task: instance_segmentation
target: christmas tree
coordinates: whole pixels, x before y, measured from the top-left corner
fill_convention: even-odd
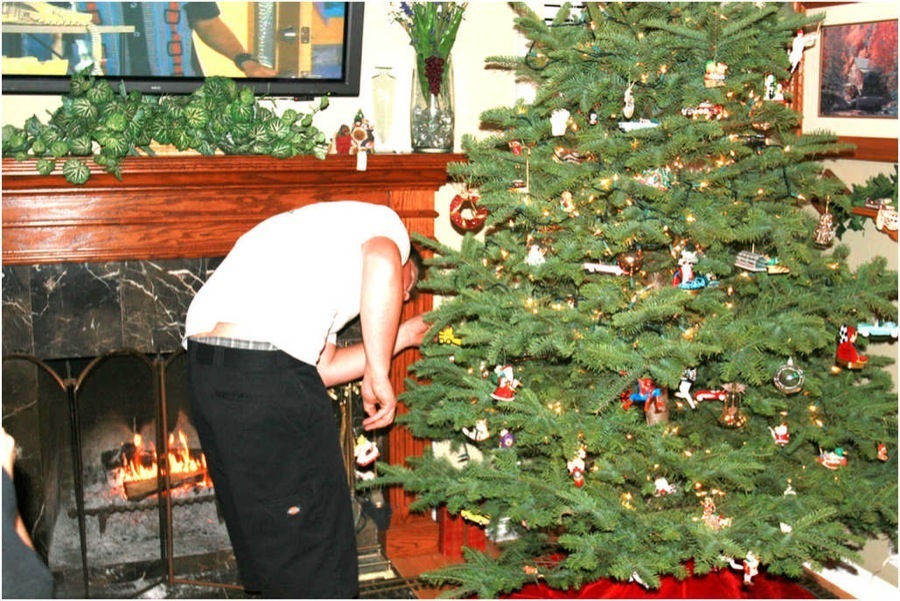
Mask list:
[[[425,287],[446,298],[430,316],[434,326],[402,399],[411,410],[401,418],[416,436],[441,442],[405,467],[384,466],[382,483],[398,483],[417,495],[416,509],[441,506],[506,533],[499,555],[466,549],[466,563],[445,568],[431,577],[463,596],[494,597],[539,580],[562,590],[604,577],[658,587],[663,574],[681,578],[747,562],[775,574],[800,577],[804,563],[857,558],[865,538],[884,533],[897,545],[897,403],[884,358],[866,357],[861,324],[896,319],[897,275],[877,259],[852,271],[827,219],[810,208],[811,198],[839,207],[848,202],[841,182],[822,178],[822,159],[842,149],[831,133],[799,134],[800,115],[788,106],[792,70],[815,35],[817,22],[782,5],[751,3],[590,3],[579,14],[564,7],[551,24],[517,4],[517,25],[531,42],[526,56],[490,59],[536,85],[535,100],[484,112],[491,136],[464,140],[468,163],[451,165],[451,173],[481,195],[466,201],[488,211],[483,240],[467,234],[459,249],[419,238],[434,254]]]

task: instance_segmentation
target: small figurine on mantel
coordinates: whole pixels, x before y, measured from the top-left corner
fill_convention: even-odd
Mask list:
[[[332,142],[329,149],[329,154],[340,154],[355,155],[364,150],[369,153],[374,153],[375,147],[374,127],[370,123],[365,117],[363,112],[360,109],[355,116],[352,128],[345,124],[341,125]]]
[[[372,154],[375,150],[374,126],[366,119],[362,110],[359,110],[356,115],[351,133],[354,142],[355,148],[351,148],[350,154],[357,154],[361,149]]]
[[[350,127],[345,124],[340,126],[339,130],[336,134],[329,149],[329,154],[350,154],[350,150],[353,145],[353,140],[350,134]]]

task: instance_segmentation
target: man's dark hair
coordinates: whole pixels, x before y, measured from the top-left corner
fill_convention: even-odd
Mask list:
[[[416,269],[416,281],[410,293],[410,298],[412,299],[416,297],[418,293],[417,289],[418,283],[423,280],[425,273],[425,267],[422,255],[419,249],[413,244],[410,249],[409,258],[408,260],[413,264]]]

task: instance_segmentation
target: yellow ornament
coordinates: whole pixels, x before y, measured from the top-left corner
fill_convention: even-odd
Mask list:
[[[438,342],[441,344],[453,344],[461,347],[462,341],[460,338],[455,337],[454,332],[452,326],[447,326],[439,332],[438,337]]]

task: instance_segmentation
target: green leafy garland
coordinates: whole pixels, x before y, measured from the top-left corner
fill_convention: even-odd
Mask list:
[[[322,97],[318,106],[305,114],[289,108],[280,115],[260,103],[252,88],[238,85],[232,78],[210,77],[193,94],[182,96],[145,95],[137,91],[127,92],[123,81],[116,92],[108,80],[96,78],[84,71],[73,76],[70,83],[70,93],[62,97],[62,106],[52,113],[48,123],[43,123],[35,116],[29,117],[22,128],[9,125],[3,126],[2,155],[22,160],[37,158],[37,171],[45,175],[55,172],[58,161],[63,161],[62,174],[72,184],[83,184],[90,178],[90,170],[84,160],[91,155],[95,164],[121,179],[121,158],[144,153],[152,156],[151,142],[210,155],[220,151],[226,154],[267,155],[284,158],[300,155],[313,155],[322,160],[327,152],[326,136],[312,124],[313,114],[328,107],[328,97]]]
[[[889,199],[894,207],[897,208],[898,196],[898,167],[894,164],[894,173],[889,175],[881,173],[871,177],[862,184],[853,184],[850,194],[851,203],[853,207],[864,207],[868,199]],[[842,211],[837,217],[838,224],[836,233],[840,238],[847,229],[858,231],[863,229],[866,217]]]

